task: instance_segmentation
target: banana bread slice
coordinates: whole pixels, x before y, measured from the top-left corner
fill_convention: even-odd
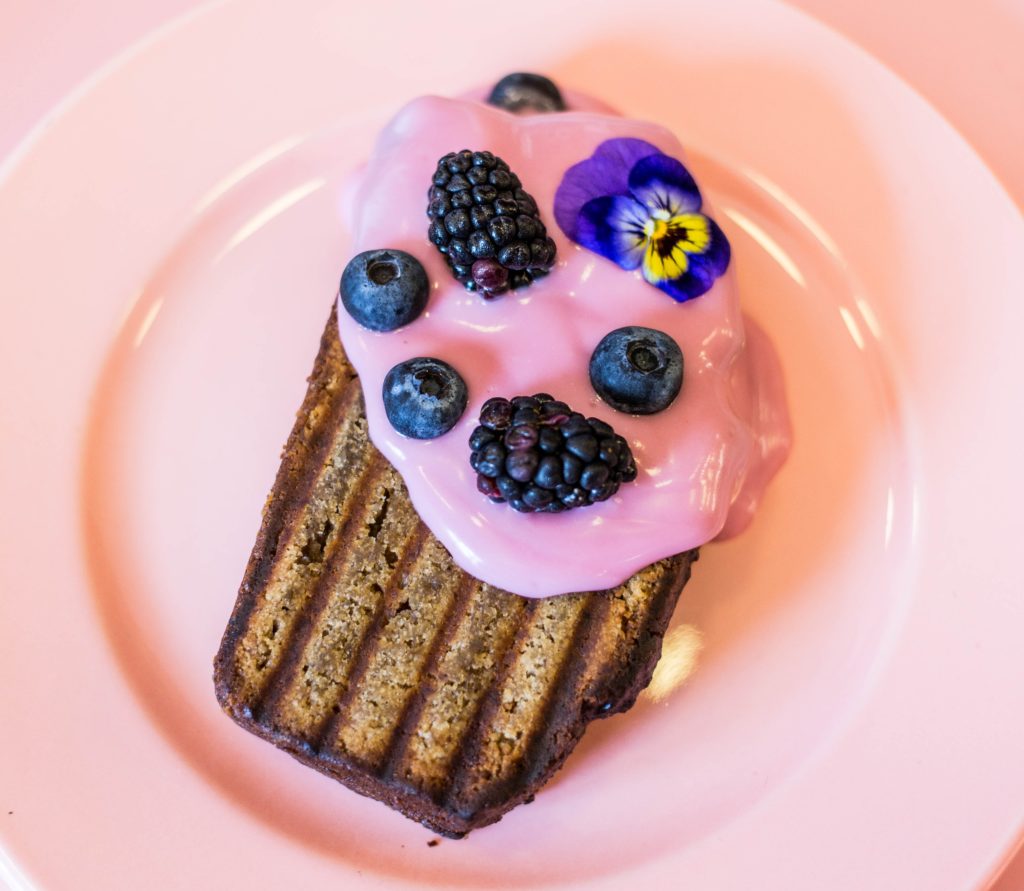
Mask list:
[[[307,393],[290,436],[234,608],[214,663],[215,691],[224,710],[240,725],[356,791],[379,800],[451,839],[498,820],[507,810],[531,798],[563,763],[592,719],[627,710],[648,683],[661,651],[662,637],[697,554],[695,550],[652,564],[615,589],[532,600],[484,584],[461,570],[416,515],[399,475],[368,440],[361,386],[341,347],[333,311],[324,332]]]

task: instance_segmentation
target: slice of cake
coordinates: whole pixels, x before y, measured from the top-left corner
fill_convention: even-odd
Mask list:
[[[486,100],[423,97],[408,104],[383,131],[369,163],[350,181],[346,201],[352,245],[302,408],[290,438],[215,666],[217,698],[232,719],[304,762],[449,837],[459,837],[530,799],[570,754],[591,720],[627,710],[652,677],[667,626],[700,545],[743,529],[788,449],[789,429],[778,363],[760,334],[750,346],[731,271],[731,248],[668,130],[624,118],[537,75],[517,74],[501,80]]]

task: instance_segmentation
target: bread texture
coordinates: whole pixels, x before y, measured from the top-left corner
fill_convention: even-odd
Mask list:
[[[215,692],[222,707],[238,724],[357,792],[379,800],[446,837],[456,838],[497,820],[512,807],[529,800],[566,760],[591,720],[627,710],[648,683],[661,651],[662,638],[697,551],[691,551],[654,563],[615,589],[540,599],[523,598],[478,581],[459,568],[418,517],[399,475],[369,441],[360,383],[342,348],[333,311],[324,331],[309,386],[264,510],[262,523],[214,665]]]

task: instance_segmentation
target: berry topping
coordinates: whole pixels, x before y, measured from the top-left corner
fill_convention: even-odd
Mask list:
[[[445,156],[439,160],[428,194],[429,239],[444,256],[455,277],[470,290],[478,291],[487,299],[511,288],[523,287],[546,273],[554,264],[556,247],[539,215],[536,202],[522,187],[521,182],[504,161],[489,152],[463,150]]]
[[[604,337],[593,352],[589,366],[589,376],[594,389],[613,408],[623,412],[637,414],[652,414],[663,410],[671,404],[680,391],[683,377],[683,355],[676,341],[665,332],[635,325],[614,330]]]
[[[471,268],[471,274],[474,282],[483,294],[497,295],[507,290],[509,278],[509,270],[495,259],[479,259],[474,262]]]
[[[426,306],[429,293],[429,284],[424,268],[416,258],[405,252],[397,250],[372,250],[358,254],[349,261],[341,277],[340,294],[342,303],[347,312],[363,327],[380,332],[391,331],[408,324],[420,315]]]
[[[507,75],[496,83],[486,101],[491,104],[512,112],[557,112],[566,110],[565,102],[558,88],[553,81],[542,75],[525,72],[515,72]]]
[[[456,423],[464,412],[467,401],[467,389],[464,380],[452,366],[436,358],[420,357],[400,363],[392,368],[385,377],[382,392],[385,411],[389,421],[399,433],[414,439],[431,439],[448,432]]]
[[[480,415],[480,424],[468,439],[471,450],[470,464],[477,473],[477,488],[494,502],[506,502],[519,512],[558,512],[606,500],[616,493],[621,483],[634,481],[638,472],[628,443],[607,424],[595,418],[588,419],[544,393],[530,397],[493,398],[484,403]]]

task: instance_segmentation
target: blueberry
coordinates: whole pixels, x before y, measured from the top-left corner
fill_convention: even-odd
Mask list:
[[[548,78],[538,74],[523,72],[515,72],[507,75],[496,83],[487,99],[488,103],[513,112],[525,111],[530,112],[549,112],[564,111],[566,107],[564,100],[557,86]]]
[[[664,332],[639,326],[630,326],[614,330],[604,337],[593,352],[589,367],[590,381],[597,392],[613,409],[634,414],[652,414],[663,410],[670,405],[679,393],[683,378],[683,355],[676,341]]]
[[[408,324],[418,317],[427,305],[429,285],[425,270],[416,258],[405,252],[397,250],[373,250],[358,254],[349,261],[341,278],[340,290],[341,302],[348,313],[362,326],[374,331],[391,331]]]
[[[385,377],[382,392],[385,410],[389,421],[398,432],[413,439],[431,439],[448,432],[457,422],[466,408],[467,390],[465,382],[456,370],[446,363],[436,358],[420,357],[400,363],[392,368]]]

